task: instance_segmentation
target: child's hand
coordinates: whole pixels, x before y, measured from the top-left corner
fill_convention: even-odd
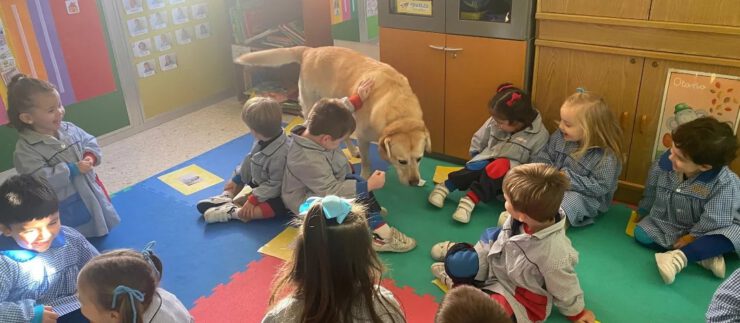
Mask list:
[[[42,317],[42,323],[53,323],[57,322],[57,320],[59,316],[60,315],[55,312],[54,312],[52,307],[48,306],[44,306],[44,309]]]
[[[678,239],[673,245],[674,250],[675,249],[679,249],[693,242],[694,242],[695,238],[690,234],[686,234]]]
[[[367,182],[368,182],[368,190],[371,191],[382,188],[384,186],[385,182],[385,172],[377,170],[370,177]]]
[[[369,95],[374,85],[374,81],[370,79],[365,79],[360,82],[356,91],[357,94],[363,102],[364,102]]]
[[[92,162],[87,159],[80,160],[77,164],[78,169],[82,174],[87,173],[93,168]]]
[[[581,318],[574,322],[577,323],[593,323],[596,321],[595,316],[595,314],[591,311],[587,309],[585,311],[584,309],[584,314]]]

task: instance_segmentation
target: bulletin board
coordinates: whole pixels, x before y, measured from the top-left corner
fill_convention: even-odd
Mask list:
[[[234,65],[231,59],[229,45],[231,32],[223,0],[115,0],[119,13],[131,59],[131,66],[135,71],[144,118],[148,119],[213,97],[231,88]]]
[[[65,119],[74,123],[96,136],[111,132],[129,125],[129,120],[114,61],[101,9],[97,0],[1,0],[0,5],[0,24],[2,32],[0,39],[0,115],[0,125],[7,124],[7,84],[12,76],[18,72],[49,81],[57,88],[67,112]],[[0,172],[12,168],[12,155],[17,137],[15,130],[4,127],[0,131]]]

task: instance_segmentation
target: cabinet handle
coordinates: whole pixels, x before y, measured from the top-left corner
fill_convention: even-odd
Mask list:
[[[651,65],[653,66],[651,67],[658,67],[659,65],[660,64],[656,61],[653,61]]]
[[[639,128],[640,134],[644,134],[645,130],[645,125],[647,122],[648,115],[642,115],[640,119],[640,130]]]
[[[431,48],[437,50],[445,50],[447,49],[443,46],[427,45]]]
[[[630,58],[630,62],[631,64],[635,64],[636,63],[636,59],[634,58]]]
[[[620,127],[621,127],[623,131],[625,131],[627,119],[629,115],[629,112],[626,112],[626,111],[622,113],[620,117]]]
[[[446,48],[445,46],[444,50],[450,52],[456,52],[463,51],[463,48]]]

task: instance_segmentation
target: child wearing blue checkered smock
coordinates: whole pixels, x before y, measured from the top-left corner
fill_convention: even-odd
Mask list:
[[[593,93],[579,88],[577,92],[566,99],[560,110],[561,119],[557,130],[550,136],[548,145],[531,161],[550,164],[561,170],[570,180],[570,188],[565,194],[561,207],[571,225],[576,226],[584,226],[593,223],[595,218],[608,210],[615,191],[621,168],[622,145],[621,138],[622,132],[603,98]]]
[[[740,322],[740,270],[735,270],[735,272],[723,283],[717,289],[713,297],[706,314],[706,323],[725,323]]]
[[[704,117],[679,126],[672,135],[673,147],[662,155],[652,166],[638,212],[642,219],[635,229],[635,239],[641,244],[659,251],[655,256],[658,269],[666,284],[673,283],[676,274],[686,267],[688,263],[697,262],[720,278],[725,276],[724,254],[740,250],[740,178],[726,166],[734,159],[738,141],[729,125],[710,117]]]

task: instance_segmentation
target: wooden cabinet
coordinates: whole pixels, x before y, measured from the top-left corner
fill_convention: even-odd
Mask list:
[[[523,88],[524,81],[527,41],[520,41],[456,35],[388,28],[382,27],[380,31],[380,55],[381,61],[388,63],[407,77],[422,106],[425,121],[432,137],[432,148],[433,152],[467,160],[470,140],[473,134],[489,116],[487,105],[499,84],[509,82]]]
[[[581,86],[604,96],[623,130],[624,162],[616,199],[633,203],[638,202],[651,164],[668,72],[670,68],[740,76],[740,13],[740,1],[667,0],[621,1],[542,0],[538,2],[535,63],[533,81],[533,102],[542,113],[544,121],[549,130],[555,130],[555,121],[559,119],[559,108],[565,98]],[[740,157],[730,166],[736,173],[740,173]],[[650,8],[646,16],[641,10]],[[623,5],[630,3],[629,9]]]

